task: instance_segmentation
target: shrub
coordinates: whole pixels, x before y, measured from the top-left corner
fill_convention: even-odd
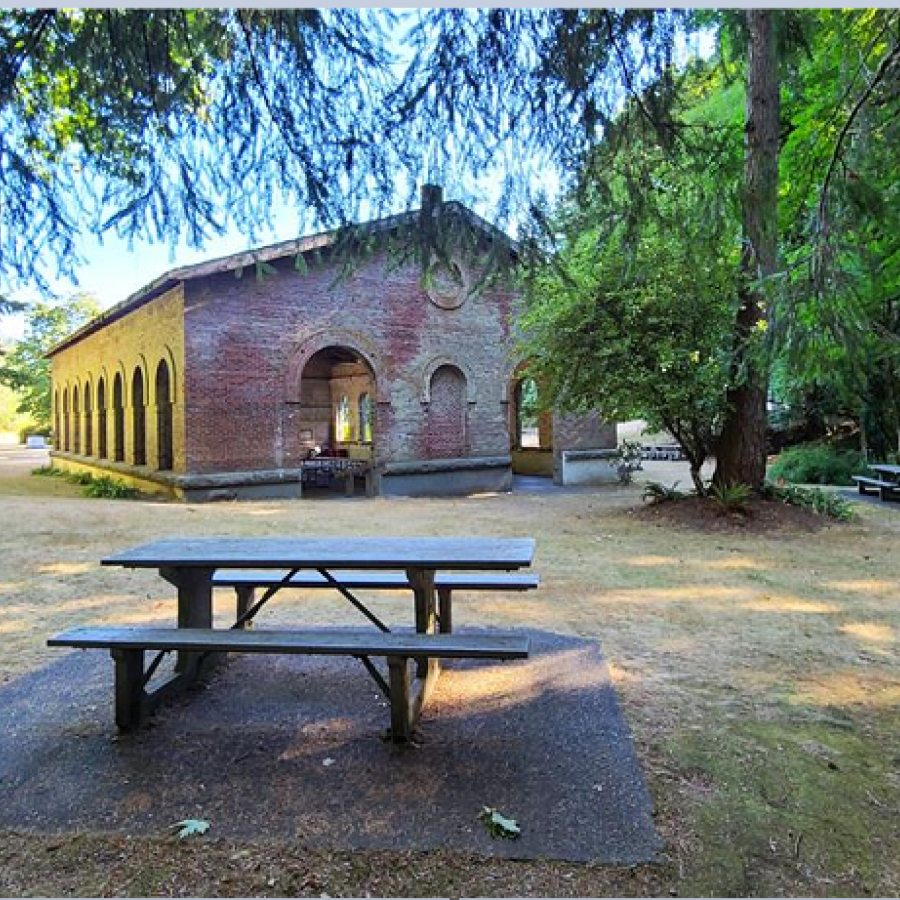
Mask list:
[[[769,469],[768,478],[773,481],[783,480],[793,484],[821,484],[852,485],[851,475],[864,473],[867,467],[863,455],[857,451],[849,450],[841,451],[824,444],[809,444],[786,450],[781,453]]]
[[[98,498],[133,499],[140,496],[140,491],[121,481],[105,475],[95,477],[90,472],[72,472],[51,466],[43,466],[33,470],[31,475],[47,477],[59,477],[73,484],[81,485],[85,496]]]
[[[749,485],[741,483],[727,486],[715,484],[710,487],[709,492],[710,498],[719,508],[722,513],[745,513],[748,502],[752,495],[752,490]]]
[[[633,472],[642,469],[642,446],[640,442],[624,440],[618,447],[619,455],[619,459],[617,465],[617,473],[620,483],[625,484],[630,484],[633,480]]]
[[[31,474],[35,476],[50,477],[64,477],[68,474],[63,470],[51,465],[45,465],[32,470]]]
[[[89,481],[78,481],[85,485],[83,492],[85,496],[98,498],[133,499],[141,495],[138,490],[117,479],[105,475],[94,478],[88,475]]]
[[[851,503],[842,495],[825,491],[818,488],[808,488],[795,485],[788,485],[780,486],[768,483],[765,487],[766,496],[787,504],[809,509],[815,512],[840,521],[850,521],[856,517]]]
[[[652,505],[656,505],[681,499],[687,495],[683,492],[676,489],[679,482],[676,482],[670,487],[658,482],[648,482],[644,488],[642,499]]]

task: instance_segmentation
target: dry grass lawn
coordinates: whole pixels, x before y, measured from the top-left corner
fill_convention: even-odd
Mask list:
[[[28,478],[30,464],[6,462],[0,469],[0,597],[3,605],[0,683],[44,665],[58,653],[43,646],[47,634],[81,623],[171,620],[175,608],[167,585],[151,572],[100,569],[103,554],[161,536],[218,534],[533,535],[543,588],[528,595],[472,595],[457,607],[459,624],[523,625],[600,640],[657,807],[657,826],[667,846],[662,864],[631,869],[480,860],[448,850],[439,854],[325,853],[265,842],[237,847],[213,838],[189,842],[102,835],[4,835],[0,845],[0,895],[53,895],[466,895],[896,895],[900,889],[900,561],[900,510],[860,504],[858,522],[805,532],[711,534],[638,518],[640,487],[602,489],[592,493],[524,494],[453,499],[346,499],[195,505],[83,499],[56,479]],[[350,607],[316,596],[318,622],[354,623]],[[272,616],[287,622],[300,599],[280,601]],[[385,600],[399,616],[408,604],[399,594]]]

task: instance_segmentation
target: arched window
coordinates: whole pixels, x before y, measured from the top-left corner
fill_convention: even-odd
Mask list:
[[[54,422],[53,445],[56,449],[60,449],[61,445],[62,435],[60,429],[60,397],[58,389],[54,394]]]
[[[133,440],[133,465],[146,465],[146,422],[143,373],[139,365],[134,371],[132,384]]]
[[[172,394],[169,368],[165,360],[161,360],[157,368],[156,378],[157,429],[158,447],[158,469],[163,470],[169,470],[173,468],[173,429]]]
[[[115,461],[125,461],[125,421],[123,380],[121,374],[117,373],[114,380],[113,391],[113,418],[114,422],[113,449]]]
[[[98,434],[98,457],[102,459],[107,458],[107,422],[106,391],[105,380],[102,376],[98,381],[97,392]]]
[[[429,456],[435,458],[449,458],[466,456],[467,451],[467,436],[466,432],[467,412],[467,389],[465,377],[459,369],[450,365],[442,365],[433,373],[431,381],[426,442]]]
[[[336,417],[336,430],[337,440],[343,442],[353,441],[353,429],[351,417],[349,400],[347,395],[343,393],[340,397],[337,408]]]
[[[84,412],[85,416],[84,425],[85,438],[84,447],[84,454],[87,456],[93,456],[93,443],[92,396],[90,384],[86,383],[84,387]]]
[[[366,392],[360,395],[358,403],[359,437],[360,441],[367,443],[373,442],[373,408],[370,394]]]
[[[73,421],[73,452],[78,455],[81,449],[80,436],[81,427],[80,416],[79,391],[77,386],[74,386],[72,395],[73,399],[72,403]]]
[[[69,395],[68,387],[63,390],[63,448],[67,453],[70,449],[70,418]]]

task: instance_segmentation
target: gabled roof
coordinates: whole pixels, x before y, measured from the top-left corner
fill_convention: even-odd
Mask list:
[[[69,335],[45,353],[48,358],[153,300],[182,283],[231,271],[259,263],[264,263],[334,246],[345,229],[334,229],[308,236],[281,242],[199,263],[170,270],[102,313]],[[477,231],[483,232],[487,238],[505,243],[513,254],[518,253],[518,243],[457,200],[442,204],[443,211],[462,216]],[[416,224],[421,213],[420,208],[407,212],[359,224],[353,227],[364,234],[381,233]]]

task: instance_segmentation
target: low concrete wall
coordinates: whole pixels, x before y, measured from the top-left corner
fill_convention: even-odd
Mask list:
[[[51,464],[68,471],[86,471],[96,476],[110,475],[145,493],[196,502],[216,500],[289,498],[300,496],[300,471],[288,469],[246,472],[228,472],[197,475],[186,475],[113,461],[80,456],[60,451],[51,451]]]
[[[61,451],[51,451],[53,465],[71,471],[87,471],[95,475],[109,474],[146,493],[183,499],[192,502],[243,499],[297,498],[301,496],[300,469],[288,469],[215,473],[188,475],[133,466],[125,463],[79,456]],[[385,465],[375,476],[375,493],[396,496],[449,496],[488,492],[506,492],[512,489],[511,457],[507,456],[414,461]]]
[[[51,465],[62,470],[77,473],[86,472],[96,477],[109,476],[147,494],[172,498],[182,497],[174,484],[159,481],[149,468],[132,466],[123,463],[80,456],[62,451],[50,451]]]
[[[432,460],[386,464],[378,474],[378,493],[390,496],[462,496],[475,493],[498,492],[508,492],[512,486],[512,475],[511,458],[507,456]]]
[[[619,482],[618,469],[620,455],[617,450],[605,449],[596,450],[571,450],[562,452],[561,483],[565,485],[588,485],[611,484]]]

